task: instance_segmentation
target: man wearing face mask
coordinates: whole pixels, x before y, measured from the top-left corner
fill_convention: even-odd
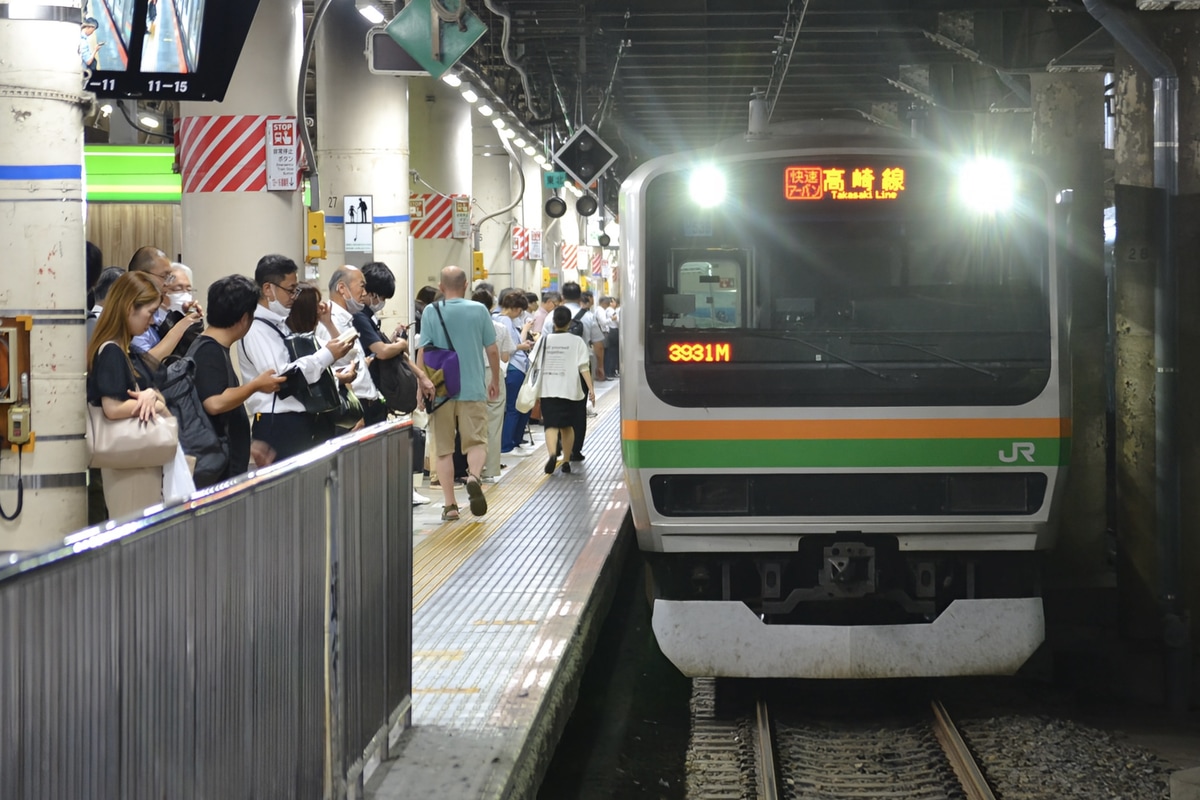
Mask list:
[[[378,387],[381,362],[401,357],[416,377],[420,387],[432,389],[433,384],[423,372],[417,370],[411,359],[409,342],[400,336],[405,327],[398,328],[392,341],[383,335],[378,316],[395,293],[395,278],[389,267],[384,262],[370,262],[362,268],[367,309],[354,315],[354,325],[360,335],[359,342],[364,352],[375,357],[369,368]],[[426,393],[418,390],[418,399]]]
[[[174,352],[186,330],[201,319],[200,314],[192,310],[164,332],[160,329],[168,313],[164,306],[155,311],[151,324],[146,331],[133,339],[132,345],[150,356],[153,361],[160,362]],[[147,275],[164,295],[174,280],[171,263],[164,252],[154,246],[142,246],[131,258],[128,268],[130,272],[141,272]]]
[[[329,292],[333,324],[339,334],[356,330],[353,317],[364,310],[365,282],[362,271],[358,267],[346,265],[333,272],[329,284]],[[359,342],[355,340],[347,354],[337,362],[337,366],[357,365],[357,374],[349,386],[362,405],[364,425],[372,425],[387,418],[387,409],[369,371],[369,363]],[[318,328],[317,337],[319,342],[329,339],[329,333]]]
[[[182,263],[171,262],[171,281],[166,285],[163,308],[166,312],[165,318],[157,327],[162,341],[173,340],[171,332],[178,324],[190,315],[203,315],[203,308],[194,298],[191,269]],[[176,355],[185,355],[193,342],[204,330],[203,320],[193,322],[188,326],[181,326],[182,334],[172,353]]]
[[[261,294],[250,329],[239,343],[239,364],[243,384],[252,383],[263,371],[272,370],[281,376],[293,369],[299,370],[309,384],[316,382],[327,368],[351,351],[351,343],[338,339],[329,340],[315,354],[292,361],[283,338],[292,334],[285,321],[298,290],[298,267],[291,258],[273,253],[260,259],[255,269],[255,279]],[[295,397],[279,398],[273,393],[257,392],[247,399],[245,405],[253,420],[251,455],[256,465],[261,466],[305,451],[313,446],[324,429],[318,424],[317,415],[306,412],[301,401]],[[324,320],[330,317],[330,304],[322,301],[317,314]]]

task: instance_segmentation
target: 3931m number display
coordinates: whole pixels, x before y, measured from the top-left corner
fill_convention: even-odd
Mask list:
[[[668,345],[667,358],[669,362],[731,362],[731,344],[727,343],[673,343]]]

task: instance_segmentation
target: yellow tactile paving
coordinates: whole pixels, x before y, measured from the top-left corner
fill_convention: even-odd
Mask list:
[[[533,454],[522,461],[502,483],[484,485],[489,513],[482,519],[473,518],[464,505],[462,519],[442,524],[414,547],[413,613],[417,611],[473,553],[528,501],[547,477],[543,471],[545,459]],[[611,413],[619,406],[619,391],[607,391],[598,399],[597,408],[598,417]],[[499,624],[484,621],[476,624]]]
[[[461,650],[413,650],[413,660],[422,659],[453,660],[455,661],[460,660],[465,656],[465,651]]]

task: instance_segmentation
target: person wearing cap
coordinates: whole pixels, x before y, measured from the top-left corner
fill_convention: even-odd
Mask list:
[[[79,47],[79,52],[83,66],[88,70],[95,71],[99,68],[97,55],[104,43],[96,41],[96,32],[98,28],[98,21],[93,17],[86,17],[81,24],[81,31]]]

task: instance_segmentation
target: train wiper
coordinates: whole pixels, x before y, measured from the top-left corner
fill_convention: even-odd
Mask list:
[[[999,378],[999,374],[989,370],[954,358],[922,346],[914,344],[892,336],[886,336],[882,338],[885,343],[908,348],[934,357],[990,377],[995,380]],[[877,342],[867,341],[859,343],[866,344],[877,344]]]
[[[767,334],[760,331],[746,331],[753,335],[773,339],[779,339],[797,342],[815,351],[867,373],[882,380],[890,380],[889,376],[863,364],[840,355],[802,338],[782,333]]]

